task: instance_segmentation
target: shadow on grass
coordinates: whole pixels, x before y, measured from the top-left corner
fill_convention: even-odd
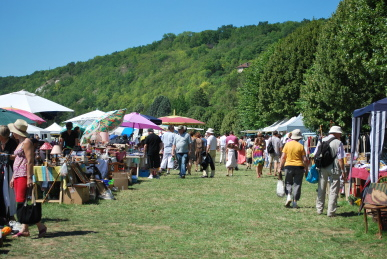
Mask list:
[[[9,250],[3,250],[1,247],[0,249],[0,255],[4,255],[3,254],[5,255],[9,253],[11,251]],[[8,243],[7,245],[3,245],[3,247],[6,246],[10,246]]]
[[[95,234],[99,232],[91,231],[59,231],[57,232],[47,232],[47,233],[44,238],[54,238],[58,237],[75,236],[82,236],[90,234]],[[37,238],[34,239],[38,239],[38,236]]]
[[[354,217],[354,216],[358,217],[359,215],[359,213],[357,212],[352,211],[350,212],[337,213],[336,215],[342,217]]]

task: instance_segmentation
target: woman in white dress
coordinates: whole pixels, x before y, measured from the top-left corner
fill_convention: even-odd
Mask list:
[[[233,171],[234,169],[237,165],[237,161],[235,155],[235,151],[233,150],[239,150],[238,146],[232,141],[230,140],[227,145],[226,153],[227,155],[226,167],[227,169],[227,175],[225,176],[233,176]]]

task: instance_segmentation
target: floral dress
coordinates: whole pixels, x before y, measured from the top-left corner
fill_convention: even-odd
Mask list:
[[[263,157],[264,151],[264,145],[260,144],[262,145],[254,145],[253,148],[253,165],[256,166],[260,165],[264,165],[264,155]]]

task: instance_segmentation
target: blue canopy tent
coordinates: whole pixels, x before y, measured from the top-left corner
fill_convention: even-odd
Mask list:
[[[159,119],[155,117],[148,115],[140,114],[141,116],[149,120],[155,124],[157,125],[161,125],[162,124],[162,120]]]
[[[360,130],[363,120],[368,118],[370,115],[370,124],[371,128],[370,135],[370,181],[373,183],[377,182],[379,175],[379,169],[380,157],[382,153],[386,125],[387,109],[387,98],[384,98],[365,107],[358,109],[353,112],[352,123],[351,148],[351,159],[353,162],[354,155],[356,151],[357,144],[360,134]],[[351,162],[350,176],[350,180],[352,175],[352,163]]]

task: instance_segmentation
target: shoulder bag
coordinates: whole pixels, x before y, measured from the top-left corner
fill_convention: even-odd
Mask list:
[[[41,221],[42,213],[41,203],[36,203],[36,202],[33,189],[28,189],[32,191],[32,195],[31,204],[28,204],[28,199],[27,201],[29,191],[27,191],[25,203],[19,203],[17,207],[17,215],[18,221],[22,224],[35,224]]]

